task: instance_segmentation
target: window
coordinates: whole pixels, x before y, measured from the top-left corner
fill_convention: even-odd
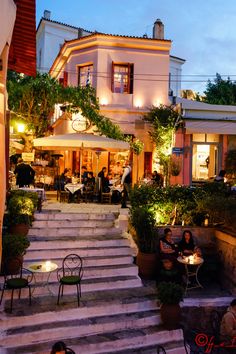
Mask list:
[[[112,92],[117,93],[121,93],[132,94],[133,92],[133,83],[134,65],[129,63],[125,64],[121,63],[121,64],[112,63]]]
[[[91,87],[93,84],[93,65],[91,64],[89,65],[79,66],[78,79],[78,84],[83,87],[90,85]]]

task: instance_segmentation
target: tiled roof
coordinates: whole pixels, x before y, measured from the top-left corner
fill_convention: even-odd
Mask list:
[[[84,31],[90,33],[92,33],[92,31],[89,31],[83,28],[79,27],[66,24],[61,22],[48,19],[47,19],[44,17],[42,17],[38,25],[37,30],[37,32],[39,28],[42,21],[46,21],[48,22],[57,24],[71,28]]]
[[[105,36],[109,36],[125,38],[132,38],[150,40],[155,40],[155,38],[149,37],[151,38],[147,37],[133,36],[114,34],[110,34],[96,31],[90,31],[83,28],[70,25],[57,21],[50,20],[43,17],[42,17],[37,28],[37,32],[42,20],[61,25],[71,28],[79,30],[82,30],[86,32],[90,33],[90,35],[99,34]],[[164,39],[160,39],[158,40],[165,41],[169,41],[171,40]],[[65,41],[68,42],[70,41]]]
[[[87,36],[80,38],[79,39],[83,39],[87,37],[91,37],[96,35],[100,35],[110,37],[128,38],[137,39],[142,39],[151,41],[155,40],[162,41],[166,42],[165,41],[169,42],[172,40],[162,39],[158,39],[145,37],[133,36],[124,35],[110,34],[105,33],[101,32],[93,31],[95,32],[92,32]],[[66,43],[73,42],[73,41],[77,41],[78,39],[73,39],[71,40],[65,40]]]

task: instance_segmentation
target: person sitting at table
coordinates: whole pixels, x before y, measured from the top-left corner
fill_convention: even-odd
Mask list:
[[[114,177],[121,177],[123,173],[123,169],[120,162],[118,160],[115,165],[111,168],[113,169],[111,170]]]
[[[84,164],[81,168],[81,183],[85,185],[87,184],[88,173],[87,168]],[[79,176],[80,178],[80,175]]]
[[[182,238],[178,245],[179,251],[180,252],[185,256],[194,255],[192,254],[197,253],[200,257],[201,253],[201,252],[199,248],[195,245],[194,240],[192,234],[190,230],[185,230],[183,233]]]
[[[35,172],[33,168],[28,164],[24,163],[23,159],[19,157],[18,162],[18,163],[15,169],[14,173],[16,176],[16,185],[19,185],[20,188],[26,186],[30,186],[28,185],[34,184],[34,180]]]
[[[173,242],[172,237],[172,233],[171,229],[167,228],[164,231],[164,235],[160,240],[160,255],[163,260],[163,258],[167,258],[171,259],[177,257],[178,253],[178,245]]]
[[[168,258],[163,258],[161,262],[161,265],[157,279],[157,283],[162,282],[171,282],[175,283],[180,284],[182,283],[182,279],[181,274],[178,268],[178,267],[175,266],[173,260],[172,260]]]
[[[107,171],[107,168],[105,167],[103,167],[101,171],[98,173],[98,177],[102,178],[101,179],[101,191],[104,193],[108,193],[110,191],[109,184],[109,180],[107,176],[105,175]]]
[[[227,310],[222,319],[220,327],[220,336],[221,340],[225,342],[229,345],[233,343],[233,342],[236,337],[236,298],[231,301],[230,305]],[[232,348],[232,353],[234,352],[235,354],[235,348]]]
[[[87,185],[92,186],[94,187],[95,183],[95,177],[93,176],[93,172],[88,172],[87,175]]]

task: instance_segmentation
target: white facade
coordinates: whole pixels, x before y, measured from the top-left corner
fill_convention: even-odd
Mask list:
[[[50,69],[64,42],[70,40],[74,39],[90,34],[90,32],[82,29],[51,20],[43,17],[40,21],[37,29],[36,38],[37,67],[37,70],[42,73],[43,72],[48,72]]]
[[[182,66],[185,62],[186,61],[182,59],[174,56],[170,56],[170,70],[169,87],[170,91],[169,95],[172,96],[180,97],[181,86],[182,74]]]
[[[91,32],[78,27],[79,28],[75,27],[55,21],[50,20],[50,13],[49,18],[46,16],[42,18],[38,26],[36,37],[37,45],[37,70],[41,72],[48,72],[51,67],[61,48],[65,41],[71,40],[85,36],[91,34]],[[186,62],[183,59],[172,56],[170,56],[169,65],[169,74],[163,79],[169,81],[169,92],[170,96],[180,96],[181,85],[182,65]],[[154,38],[158,39],[160,35],[164,38],[164,25],[160,22],[155,22],[154,27],[155,30],[153,32]],[[160,24],[161,26],[161,31],[157,31]]]

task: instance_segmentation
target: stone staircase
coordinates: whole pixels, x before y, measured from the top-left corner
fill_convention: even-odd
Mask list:
[[[14,301],[12,314],[8,313],[10,292],[6,292],[1,309],[0,353],[17,354],[28,354],[33,353],[48,354],[53,343],[61,339],[78,354],[107,353],[156,353],[157,344],[163,345],[166,349],[168,354],[184,354],[182,329],[167,331],[162,327],[154,288],[143,285],[138,275],[137,267],[133,263],[132,250],[128,241],[115,226],[116,215],[112,213],[92,213],[79,213],[43,212],[35,215],[35,220],[28,236],[32,243],[24,258],[25,268],[31,263],[43,260],[50,260],[60,267],[62,259],[69,253],[78,253],[84,260],[84,274],[82,284],[82,293],[81,304],[78,309],[74,287],[65,287],[64,295],[58,307],[56,303],[57,299],[58,284],[56,272],[52,272],[49,279],[49,289],[42,284],[46,282],[39,273],[35,274],[37,282],[34,284],[32,306],[28,306],[28,292],[25,288],[19,301]]]

